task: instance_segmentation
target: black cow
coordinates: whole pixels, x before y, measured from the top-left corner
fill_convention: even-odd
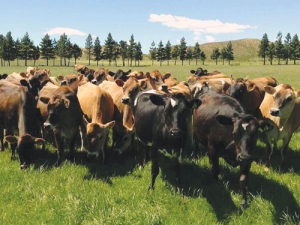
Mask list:
[[[201,106],[194,110],[194,115],[195,147],[199,149],[199,143],[208,148],[208,155],[212,166],[213,178],[217,179],[220,172],[219,163],[219,157],[222,157],[229,164],[234,167],[240,166],[240,187],[242,195],[242,207],[247,207],[247,198],[246,196],[249,171],[253,160],[252,154],[256,146],[257,136],[259,128],[266,129],[271,129],[272,127],[271,123],[257,119],[253,116],[249,114],[245,114],[242,107],[238,101],[228,96],[216,93],[212,91],[208,91],[197,98],[202,101]]]
[[[118,70],[114,73],[115,72],[109,71],[108,74],[113,77],[114,77],[114,80],[121,79],[121,80],[126,81],[128,78],[127,74],[128,75],[131,71],[131,69],[130,69],[126,72],[124,72],[124,71],[120,69]]]
[[[154,189],[155,181],[159,172],[158,157],[158,150],[164,150],[169,153],[171,153],[173,149],[177,156],[175,169],[177,182],[178,182],[179,170],[179,163],[181,159],[182,148],[185,142],[187,131],[187,125],[186,118],[191,111],[190,109],[198,107],[201,103],[201,101],[197,99],[187,101],[183,94],[181,93],[168,94],[162,95],[150,91],[141,93],[138,97],[135,105],[133,109],[135,121],[134,125],[135,125],[136,136],[139,142],[147,146],[151,146],[150,151],[150,156],[152,163],[151,172],[152,180],[149,189]]]

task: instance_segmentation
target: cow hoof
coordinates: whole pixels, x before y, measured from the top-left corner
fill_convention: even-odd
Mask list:
[[[21,169],[22,171],[28,169],[29,169],[29,165],[21,165],[20,167],[20,171]]]
[[[148,189],[148,191],[151,190],[153,191],[154,190],[154,186],[150,185]]]
[[[248,208],[249,206],[250,205],[246,203],[242,203],[240,206],[242,210],[244,210]]]

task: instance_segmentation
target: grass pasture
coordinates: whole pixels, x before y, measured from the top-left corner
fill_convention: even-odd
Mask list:
[[[238,182],[238,168],[231,168],[221,158],[221,173],[219,182],[214,182],[211,176],[211,168],[204,150],[196,162],[192,162],[189,156],[185,158],[181,168],[182,187],[179,191],[174,189],[173,175],[170,168],[171,164],[167,158],[161,158],[161,169],[156,181],[156,188],[153,192],[147,190],[150,180],[150,163],[146,164],[145,168],[141,169],[137,167],[136,159],[130,152],[121,157],[109,157],[104,165],[101,161],[91,162],[86,162],[85,153],[77,151],[78,155],[76,162],[65,162],[63,166],[59,168],[52,167],[56,157],[53,145],[47,144],[47,151],[36,150],[32,166],[28,171],[19,171],[19,161],[10,161],[10,150],[0,151],[0,185],[1,189],[0,202],[0,224],[7,224],[135,224],[206,224],[300,224],[300,132],[296,132],[293,137],[290,144],[290,163],[288,168],[283,169],[279,167],[281,159],[280,152],[274,152],[272,158],[272,167],[268,171],[260,161],[265,158],[264,151],[265,145],[259,140],[255,152],[257,161],[252,164],[249,181],[249,208],[245,210],[240,209],[241,198]],[[273,76],[281,83],[288,83],[300,90],[300,65],[275,65],[271,66],[251,65],[245,63],[234,66],[222,65],[198,65],[210,71],[218,70],[228,75],[232,75],[236,78],[249,76],[249,79],[264,76]],[[157,69],[163,72],[169,72],[180,80],[185,80],[189,75],[189,71],[198,67],[194,65],[174,66],[144,65],[140,67],[118,67],[103,65],[113,71],[120,69],[128,69],[146,71]],[[74,72],[73,67],[58,67],[48,66],[54,76],[69,74]],[[26,67],[0,67],[0,74],[24,71]],[[98,68],[94,64],[91,68]]]

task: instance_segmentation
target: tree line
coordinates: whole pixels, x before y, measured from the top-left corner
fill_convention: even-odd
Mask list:
[[[288,32],[283,41],[282,32],[277,33],[276,41],[274,42],[270,42],[266,33],[263,36],[259,46],[258,56],[262,58],[263,58],[263,62],[264,66],[266,64],[266,60],[269,60],[271,66],[273,64],[273,60],[277,58],[277,62],[279,66],[283,60],[286,65],[289,63],[289,60],[293,60],[293,64],[296,64],[296,60],[300,60],[300,44],[299,39],[297,34],[295,34],[292,38],[290,34]]]
[[[59,58],[59,66],[69,66],[72,58],[75,62],[83,56],[83,50],[86,55],[89,66],[92,60],[97,62],[97,67],[101,60],[108,60],[110,66],[112,62],[117,66],[117,60],[121,59],[122,66],[128,65],[129,66],[139,66],[139,62],[143,60],[143,55],[141,43],[134,40],[134,36],[132,34],[129,41],[115,41],[110,32],[102,46],[98,36],[93,40],[91,33],[87,36],[84,49],[80,48],[76,43],[72,43],[66,33],[62,34],[58,40],[52,39],[47,33],[42,39],[38,46],[30,39],[28,32],[20,39],[18,37],[15,41],[10,31],[5,36],[0,33],[0,62],[1,66],[7,65],[10,66],[11,62],[16,60],[18,66],[19,64],[18,60],[24,60],[26,67],[29,60],[33,60],[34,67],[37,60],[42,59],[46,60],[46,67],[52,59],[54,66],[55,64],[55,59]],[[187,46],[187,44],[184,37],[183,37],[178,45],[171,45],[170,40],[164,45],[161,40],[156,47],[154,40],[149,50],[149,57],[152,62],[152,66],[155,60],[162,64],[165,60],[169,66],[170,60],[174,60],[175,66],[178,60],[180,60],[182,65],[186,59],[190,65],[191,60],[195,60],[198,66],[198,61],[202,61],[203,66],[207,58],[205,53],[201,50],[198,42],[196,42],[194,46]],[[214,48],[210,58],[218,64],[218,60],[220,57],[223,61],[223,65],[225,60],[230,64],[230,60],[234,60],[234,55],[231,40],[227,46],[221,49],[218,48]]]

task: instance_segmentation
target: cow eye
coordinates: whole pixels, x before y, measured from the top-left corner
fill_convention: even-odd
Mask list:
[[[292,99],[293,98],[289,97],[285,100],[288,102],[290,102]]]

